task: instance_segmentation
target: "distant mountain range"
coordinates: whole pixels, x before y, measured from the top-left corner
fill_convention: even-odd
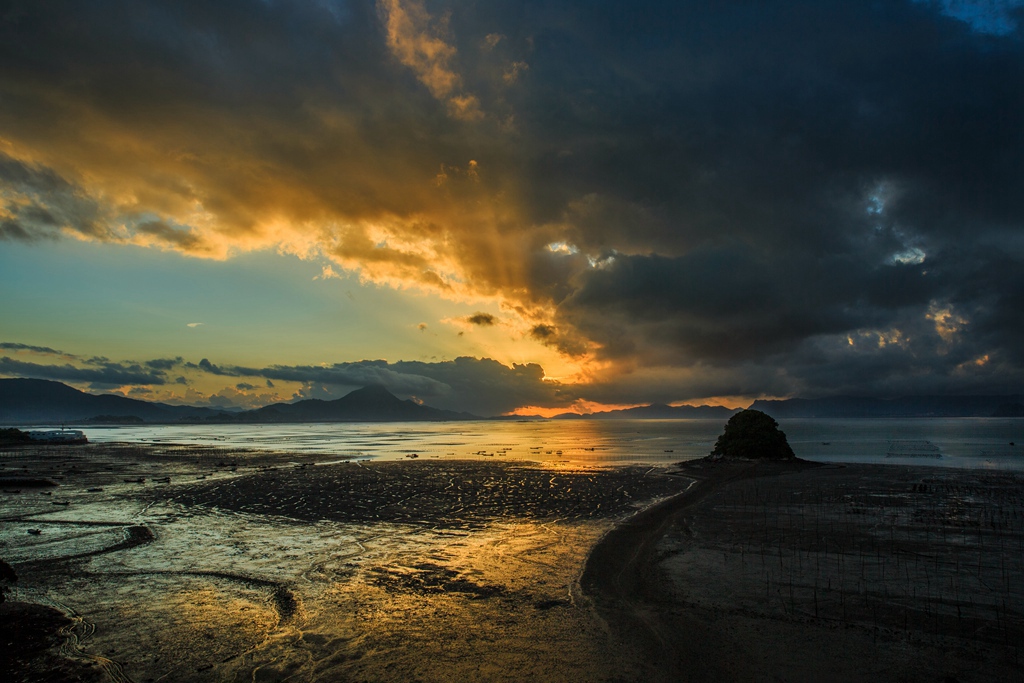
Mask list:
[[[306,399],[293,403],[276,403],[257,409],[215,418],[216,421],[268,423],[289,422],[361,422],[478,420],[483,418],[469,413],[443,410],[419,404],[411,400],[400,400],[381,385],[364,387],[335,400]]]
[[[764,412],[777,419],[798,418],[888,418],[911,417],[1024,417],[1024,397],[1017,395],[1004,396],[913,396],[890,399],[851,397],[835,397],[815,399],[757,400],[750,407]]]
[[[147,422],[176,422],[184,420],[201,420],[222,412],[214,409],[172,405],[138,400],[111,394],[96,395],[83,392],[56,381],[32,379],[0,379],[0,423],[15,424],[78,422],[101,416],[110,417],[136,417]]]
[[[380,386],[371,386],[356,390],[339,399],[331,401],[311,399],[290,403],[279,403],[248,411],[228,411],[203,407],[178,406],[138,400],[110,394],[96,395],[83,392],[56,381],[29,379],[0,379],[0,423],[11,424],[74,422],[92,422],[99,424],[165,423],[169,422],[262,423],[294,422],[433,421],[482,419],[477,416],[432,408],[409,400],[401,400]]]
[[[290,403],[278,403],[247,411],[231,411],[206,407],[179,406],[139,400],[111,394],[96,395],[83,392],[56,381],[30,379],[0,379],[0,424],[69,423],[119,424],[192,422],[199,423],[360,422],[425,421],[448,421],[485,419],[468,413],[443,410],[400,399],[381,386],[364,387],[335,400],[308,399]],[[1024,396],[920,396],[889,399],[842,397],[815,399],[758,400],[751,406],[778,419],[803,418],[976,417],[1024,417]],[[552,419],[727,419],[738,410],[717,406],[675,406],[654,404],[646,406],[581,415],[566,412]]]

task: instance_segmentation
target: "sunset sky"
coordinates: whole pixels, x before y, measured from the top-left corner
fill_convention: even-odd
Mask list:
[[[335,398],[371,382],[438,407],[484,414],[580,411],[653,402],[748,404],[754,397],[1020,393],[1024,384],[1024,4],[1011,0],[794,0],[786,2],[503,0],[140,0],[73,2],[0,0],[0,376],[56,379],[85,390],[179,403],[250,407],[303,397]]]

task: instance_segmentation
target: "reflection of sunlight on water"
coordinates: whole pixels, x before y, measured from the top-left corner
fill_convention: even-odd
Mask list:
[[[131,679],[171,681],[352,680],[538,680],[600,679],[604,669],[603,632],[574,588],[588,550],[615,521],[644,500],[679,488],[677,478],[650,476],[647,468],[596,471],[580,464],[568,470],[492,462],[420,463],[385,463],[249,470],[245,475],[198,481],[176,469],[181,484],[149,488],[128,484],[100,500],[68,491],[74,505],[54,514],[43,506],[31,523],[44,525],[44,538],[71,556],[97,545],[87,526],[92,515],[152,528],[153,539],[141,545],[23,574],[22,589],[60,601],[88,620],[92,629],[84,650],[117,662]],[[127,449],[121,468],[182,467],[157,450]],[[357,512],[367,500],[380,502],[363,513],[366,521],[345,521],[353,482],[364,481],[372,493],[381,477],[378,497],[358,500]],[[275,513],[257,514],[241,511],[231,487],[247,480],[254,485],[240,491],[252,501],[282,500]],[[313,481],[326,480],[327,501],[307,506],[312,518],[296,519],[289,496],[307,501]],[[372,517],[401,502],[418,522],[405,524]],[[453,483],[466,508],[461,512],[451,509],[444,494]],[[13,547],[33,541],[21,527],[10,535]],[[200,503],[185,503],[190,493],[213,492]],[[94,461],[101,447],[88,447]],[[78,520],[58,522],[53,514]],[[122,480],[120,471],[105,476]]]
[[[161,444],[186,444],[312,454],[330,454],[340,458],[401,459],[414,454],[420,458],[501,458],[550,462],[566,462],[611,465],[630,463],[666,464],[707,456],[722,430],[724,420],[656,420],[632,421],[567,420],[563,421],[500,421],[437,423],[374,423],[246,425],[159,425],[136,427],[88,427],[88,437],[95,443],[122,441]],[[832,461],[885,462],[885,444],[892,439],[928,440],[939,447],[943,457],[931,463],[939,466],[1024,468],[1024,420],[968,418],[941,419],[920,418],[914,419],[787,419],[781,423],[799,457]]]
[[[260,671],[252,680],[279,680],[287,676],[343,680],[367,678],[386,680],[518,679],[540,665],[553,680],[562,680],[599,662],[595,625],[573,603],[572,588],[588,549],[610,523],[499,522],[469,531],[398,525],[297,524],[293,520],[215,513],[178,519],[162,529],[159,541],[128,557],[93,562],[94,571],[105,565],[128,576],[99,582],[92,590],[96,602],[112,600],[123,608],[116,618],[99,613],[97,648],[114,647],[138,674],[160,671],[160,661],[140,662],[147,650],[165,658],[176,656],[153,646],[153,639],[187,649],[174,660],[181,673],[162,680],[187,680],[201,672],[211,680],[235,680]],[[279,619],[265,590],[254,589],[244,581],[188,574],[198,571],[243,577],[272,578],[291,588],[302,606],[299,621],[285,626],[271,638]],[[164,574],[143,576],[147,567],[157,565]],[[125,630],[134,634],[126,643]]]
[[[351,458],[400,459],[413,453],[422,458],[503,458],[539,461],[567,461],[601,464],[616,464],[642,462],[666,464],[705,455],[709,452],[722,425],[718,420],[625,422],[575,420],[552,422],[365,423],[336,424],[234,425],[167,425],[136,427],[95,427],[88,430],[89,440],[99,443],[121,441],[157,444],[184,444],[290,452],[321,453]]]

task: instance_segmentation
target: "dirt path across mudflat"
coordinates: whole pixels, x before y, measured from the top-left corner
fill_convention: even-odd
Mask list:
[[[684,524],[687,512],[721,487],[739,479],[766,475],[766,466],[748,462],[735,462],[706,467],[684,467],[680,473],[693,478],[692,484],[683,492],[630,518],[606,534],[590,553],[580,580],[582,591],[594,598],[616,648],[623,649],[622,670],[615,675],[625,679],[679,681],[735,680],[728,661],[721,661],[702,635],[707,628],[687,615],[679,615],[669,623],[650,601],[650,588],[658,582],[658,545],[671,528]],[[797,467],[812,467],[816,465],[802,462]],[[680,625],[688,637],[680,638]]]
[[[692,463],[679,470],[696,481],[686,492],[637,515],[607,534],[593,550],[580,579],[607,626],[610,648],[622,653],[619,668],[609,676],[615,680],[688,681],[963,681],[1022,680],[1024,629],[1024,480],[1019,474],[881,465],[817,466],[810,464]]]

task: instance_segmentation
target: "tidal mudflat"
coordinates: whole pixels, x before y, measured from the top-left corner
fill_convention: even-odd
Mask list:
[[[698,480],[689,492],[633,518],[603,539],[593,553],[582,579],[584,591],[597,596],[598,610],[642,665],[630,675],[637,680],[708,681],[1021,681],[1024,669],[1024,478],[1018,473],[949,470],[945,468],[872,465],[823,465],[815,463],[709,464],[694,461],[680,468]]]
[[[14,450],[3,454],[0,553],[20,574],[14,599],[50,606],[68,618],[55,643],[67,680],[167,681],[282,680],[601,680],[610,659],[602,624],[579,591],[577,579],[590,547],[615,523],[646,504],[682,491],[689,481],[654,467],[597,468],[481,461],[333,462],[321,455],[228,452],[216,449],[103,445],[74,448]],[[26,677],[55,664],[52,656],[24,664]],[[18,486],[30,480],[50,480],[59,486]]]
[[[15,680],[178,681],[716,680],[957,681],[1020,680],[1024,616],[1024,477],[1016,472],[815,463],[592,467],[572,463],[477,460],[345,461],[320,453],[246,452],[199,447],[106,445],[11,449],[0,456],[4,493],[0,495],[0,557],[13,564],[20,577],[13,599],[51,608],[32,616],[34,642],[18,641],[3,654],[14,664]],[[5,637],[15,621],[4,611]]]

